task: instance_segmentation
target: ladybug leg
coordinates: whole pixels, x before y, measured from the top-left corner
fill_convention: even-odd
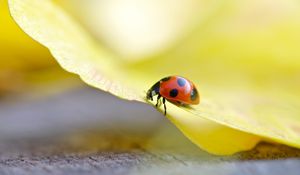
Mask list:
[[[162,102],[163,100],[164,110],[164,115],[166,115],[166,104],[165,103],[166,101],[164,97],[163,99]]]
[[[162,95],[158,94],[157,101],[156,105],[154,106],[158,107],[158,106],[161,96]]]

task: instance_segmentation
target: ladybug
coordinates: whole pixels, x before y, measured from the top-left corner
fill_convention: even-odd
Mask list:
[[[154,96],[158,95],[157,100],[156,107],[158,106],[161,96],[164,107],[164,115],[166,115],[166,103],[165,105],[166,100],[174,104],[182,106],[195,105],[199,104],[199,95],[197,90],[194,84],[189,80],[183,77],[179,76],[170,76],[163,78],[153,85],[147,92],[146,98],[149,100],[153,101],[153,96]]]

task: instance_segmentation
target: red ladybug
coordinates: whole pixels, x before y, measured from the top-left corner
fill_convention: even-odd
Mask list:
[[[158,105],[159,101],[161,97],[164,105],[164,109],[165,109],[164,113],[166,116],[166,109],[165,100],[167,100],[172,103],[179,105],[185,106],[186,105],[194,105],[199,104],[199,95],[197,90],[194,84],[189,80],[180,76],[169,76],[162,79],[153,85],[147,92],[147,94],[146,98],[153,101],[153,96],[158,95],[157,99],[156,108]]]

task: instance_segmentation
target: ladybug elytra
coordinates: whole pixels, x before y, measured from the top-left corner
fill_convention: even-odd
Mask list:
[[[183,106],[188,105],[194,105],[199,104],[199,95],[197,90],[194,84],[189,80],[183,77],[179,76],[170,76],[163,78],[152,86],[147,92],[147,94],[146,98],[153,101],[153,96],[157,95],[157,99],[156,108],[158,105],[161,97],[164,107],[164,113],[166,116],[166,106],[165,102],[166,100],[174,104]]]

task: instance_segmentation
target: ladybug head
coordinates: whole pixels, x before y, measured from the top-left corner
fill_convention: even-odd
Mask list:
[[[150,89],[149,89],[146,94],[147,101],[148,100],[153,100],[153,97]]]
[[[160,82],[155,83],[147,92],[146,97],[148,100],[153,100],[153,96],[158,95],[159,94]]]

